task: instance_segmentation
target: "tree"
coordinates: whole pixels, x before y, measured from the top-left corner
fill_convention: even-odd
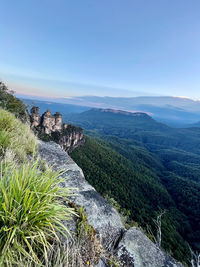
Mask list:
[[[166,210],[162,211],[161,210],[159,214],[158,214],[156,219],[153,219],[154,224],[156,228],[156,236],[153,232],[149,226],[147,226],[147,229],[150,235],[152,236],[155,243],[158,248],[161,248],[162,240],[162,217],[166,212]]]
[[[28,121],[28,115],[26,105],[19,99],[14,96],[14,91],[9,89],[4,83],[0,81],[0,107],[1,107],[6,110],[10,111],[10,112],[15,114],[15,116],[20,118],[21,120],[25,122]]]
[[[191,263],[192,267],[200,267],[200,253],[196,252],[196,254],[190,247],[191,257]]]

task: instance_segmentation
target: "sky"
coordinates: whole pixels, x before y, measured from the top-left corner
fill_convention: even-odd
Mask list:
[[[200,0],[194,0],[65,0],[1,0],[0,33],[0,79],[12,89],[21,94],[54,97],[65,97],[89,95],[106,96],[164,95],[181,96],[186,96],[191,98],[200,99]]]

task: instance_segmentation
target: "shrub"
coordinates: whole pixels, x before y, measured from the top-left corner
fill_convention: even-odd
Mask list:
[[[8,89],[8,88],[4,83],[0,81],[0,107],[9,111],[12,113],[13,113],[23,121],[27,121],[28,115],[26,106],[20,99],[16,98],[13,94],[14,93],[13,91]]]
[[[59,178],[60,172],[54,173],[49,169],[44,172],[40,171],[38,162],[26,163],[22,164],[21,167],[17,168],[9,163],[4,164],[1,161],[0,184],[0,266],[14,266],[23,262],[23,266],[41,266],[48,262],[48,254],[51,249],[54,242],[59,240],[58,233],[67,237],[68,231],[61,220],[69,220],[72,213],[74,214],[73,209],[68,207],[65,202],[70,194],[70,190],[59,186],[62,181]]]
[[[27,154],[34,154],[35,151],[37,147],[36,142],[36,138],[32,132],[29,126],[24,124],[12,114],[9,112],[2,109],[0,109],[0,156],[5,155],[6,150],[11,150],[17,157],[17,158],[22,160],[26,158]]]

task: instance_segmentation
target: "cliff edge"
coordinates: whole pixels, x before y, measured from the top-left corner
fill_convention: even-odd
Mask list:
[[[61,176],[65,179],[61,186],[76,188],[75,193],[71,200],[75,205],[83,207],[87,216],[88,222],[95,230],[95,234],[99,239],[104,249],[115,256],[119,260],[120,266],[127,267],[181,267],[182,265],[178,263],[171,257],[157,247],[150,239],[136,227],[126,230],[122,223],[119,215],[115,209],[103,198],[95,190],[85,179],[82,171],[78,166],[62,148],[57,144],[53,142],[46,142],[39,141],[39,154],[42,159],[53,166],[53,170],[63,170],[66,172]],[[109,266],[103,256],[100,256],[98,267]]]

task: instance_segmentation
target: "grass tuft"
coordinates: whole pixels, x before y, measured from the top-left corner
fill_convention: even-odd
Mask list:
[[[54,242],[59,240],[57,232],[67,237],[69,233],[67,229],[62,222],[64,220],[69,220],[72,214],[74,214],[74,209],[68,207],[65,202],[70,194],[70,189],[60,187],[61,179],[59,178],[61,172],[54,173],[49,169],[44,172],[40,171],[38,162],[25,163],[17,168],[10,163],[5,163],[1,162],[0,179],[0,266],[14,266],[20,262],[24,262],[24,265],[32,263],[42,267],[48,260],[48,253],[51,249]]]
[[[22,160],[26,159],[28,153],[29,154],[34,154],[36,149],[37,149],[36,138],[32,132],[29,126],[24,124],[12,114],[11,113],[0,108],[0,155],[1,157],[5,155],[7,150],[11,150],[16,156],[16,158]]]

